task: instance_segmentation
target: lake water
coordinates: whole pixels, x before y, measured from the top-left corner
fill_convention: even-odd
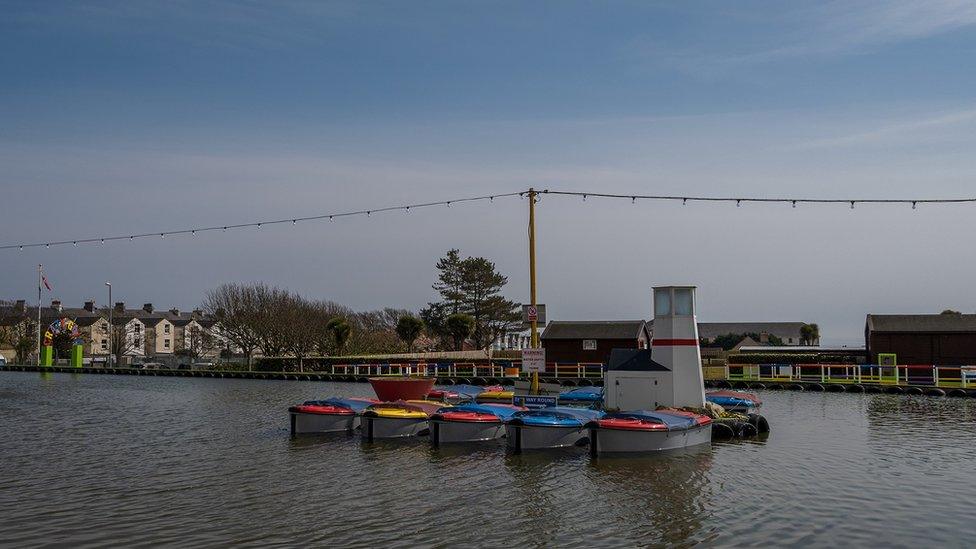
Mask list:
[[[518,455],[507,454],[502,444],[433,448],[424,441],[366,444],[346,435],[291,439],[288,430],[287,406],[306,399],[372,393],[366,384],[50,374],[3,372],[0,379],[0,543],[5,546],[214,545],[289,546],[506,546],[805,545],[970,546],[976,530],[973,442],[976,434],[976,400],[860,394],[762,392],[773,433],[764,441],[724,443],[679,455],[591,459],[585,450]]]

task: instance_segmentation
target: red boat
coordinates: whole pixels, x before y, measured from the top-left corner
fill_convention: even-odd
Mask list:
[[[595,455],[601,453],[632,452],[651,452],[683,448],[711,442],[712,419],[708,416],[675,409],[661,409],[652,411],[642,410],[607,414],[604,418],[590,422],[591,452]]]
[[[434,445],[450,442],[469,442],[493,440],[503,437],[505,433],[504,423],[517,412],[526,410],[526,408],[509,404],[465,404],[455,407],[442,408],[430,417],[431,433],[431,441]]]
[[[300,405],[293,406],[289,408],[292,435],[301,434],[351,431],[359,426],[361,413],[367,407],[378,402],[374,399],[356,398],[332,398],[318,401],[307,401]]]

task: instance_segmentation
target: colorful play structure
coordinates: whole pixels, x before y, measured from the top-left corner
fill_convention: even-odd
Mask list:
[[[48,367],[53,366],[54,353],[53,344],[54,338],[63,334],[67,334],[70,338],[72,342],[70,357],[70,365],[73,367],[81,368],[83,364],[83,341],[81,332],[76,322],[67,317],[56,320],[49,325],[44,334],[43,344],[41,348],[40,365]]]

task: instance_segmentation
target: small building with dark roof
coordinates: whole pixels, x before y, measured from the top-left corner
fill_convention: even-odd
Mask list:
[[[729,334],[757,334],[761,340],[756,343],[766,344],[768,336],[775,336],[781,340],[783,345],[801,345],[802,336],[801,330],[806,323],[800,322],[698,322],[699,337],[706,342],[714,341],[718,337]],[[815,345],[819,344],[819,340],[811,343]]]
[[[976,314],[954,314],[901,315],[867,315],[865,331],[865,340],[869,363],[878,364],[878,354],[896,354],[897,364],[912,365],[969,365],[976,364]]]
[[[541,336],[542,347],[546,349],[546,361],[550,363],[608,363],[613,349],[649,349],[650,335],[644,320],[629,320],[627,321],[550,321]]]

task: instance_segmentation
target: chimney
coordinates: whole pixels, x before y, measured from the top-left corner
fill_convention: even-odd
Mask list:
[[[198,309],[193,309],[192,314],[193,315],[196,317],[201,317],[203,316],[203,312],[201,309],[197,308]]]
[[[180,310],[177,308],[173,308],[168,311],[174,316],[179,316],[180,314]]]
[[[60,300],[52,300],[51,303],[51,308],[56,310],[59,312],[63,311],[62,310],[62,305]]]
[[[90,313],[94,312],[95,308],[95,302],[93,301],[86,301],[84,305],[84,309]]]
[[[15,304],[14,309],[16,312],[21,313],[26,312],[26,301],[24,300],[17,300]]]
[[[766,345],[769,341],[769,334],[764,331],[759,334],[760,335],[760,339],[759,343]]]
[[[116,302],[114,306],[114,308],[115,312],[120,313],[124,313],[125,309],[125,305],[124,302]]]
[[[145,303],[142,308],[144,311],[151,314],[153,311],[153,307],[152,303]]]

